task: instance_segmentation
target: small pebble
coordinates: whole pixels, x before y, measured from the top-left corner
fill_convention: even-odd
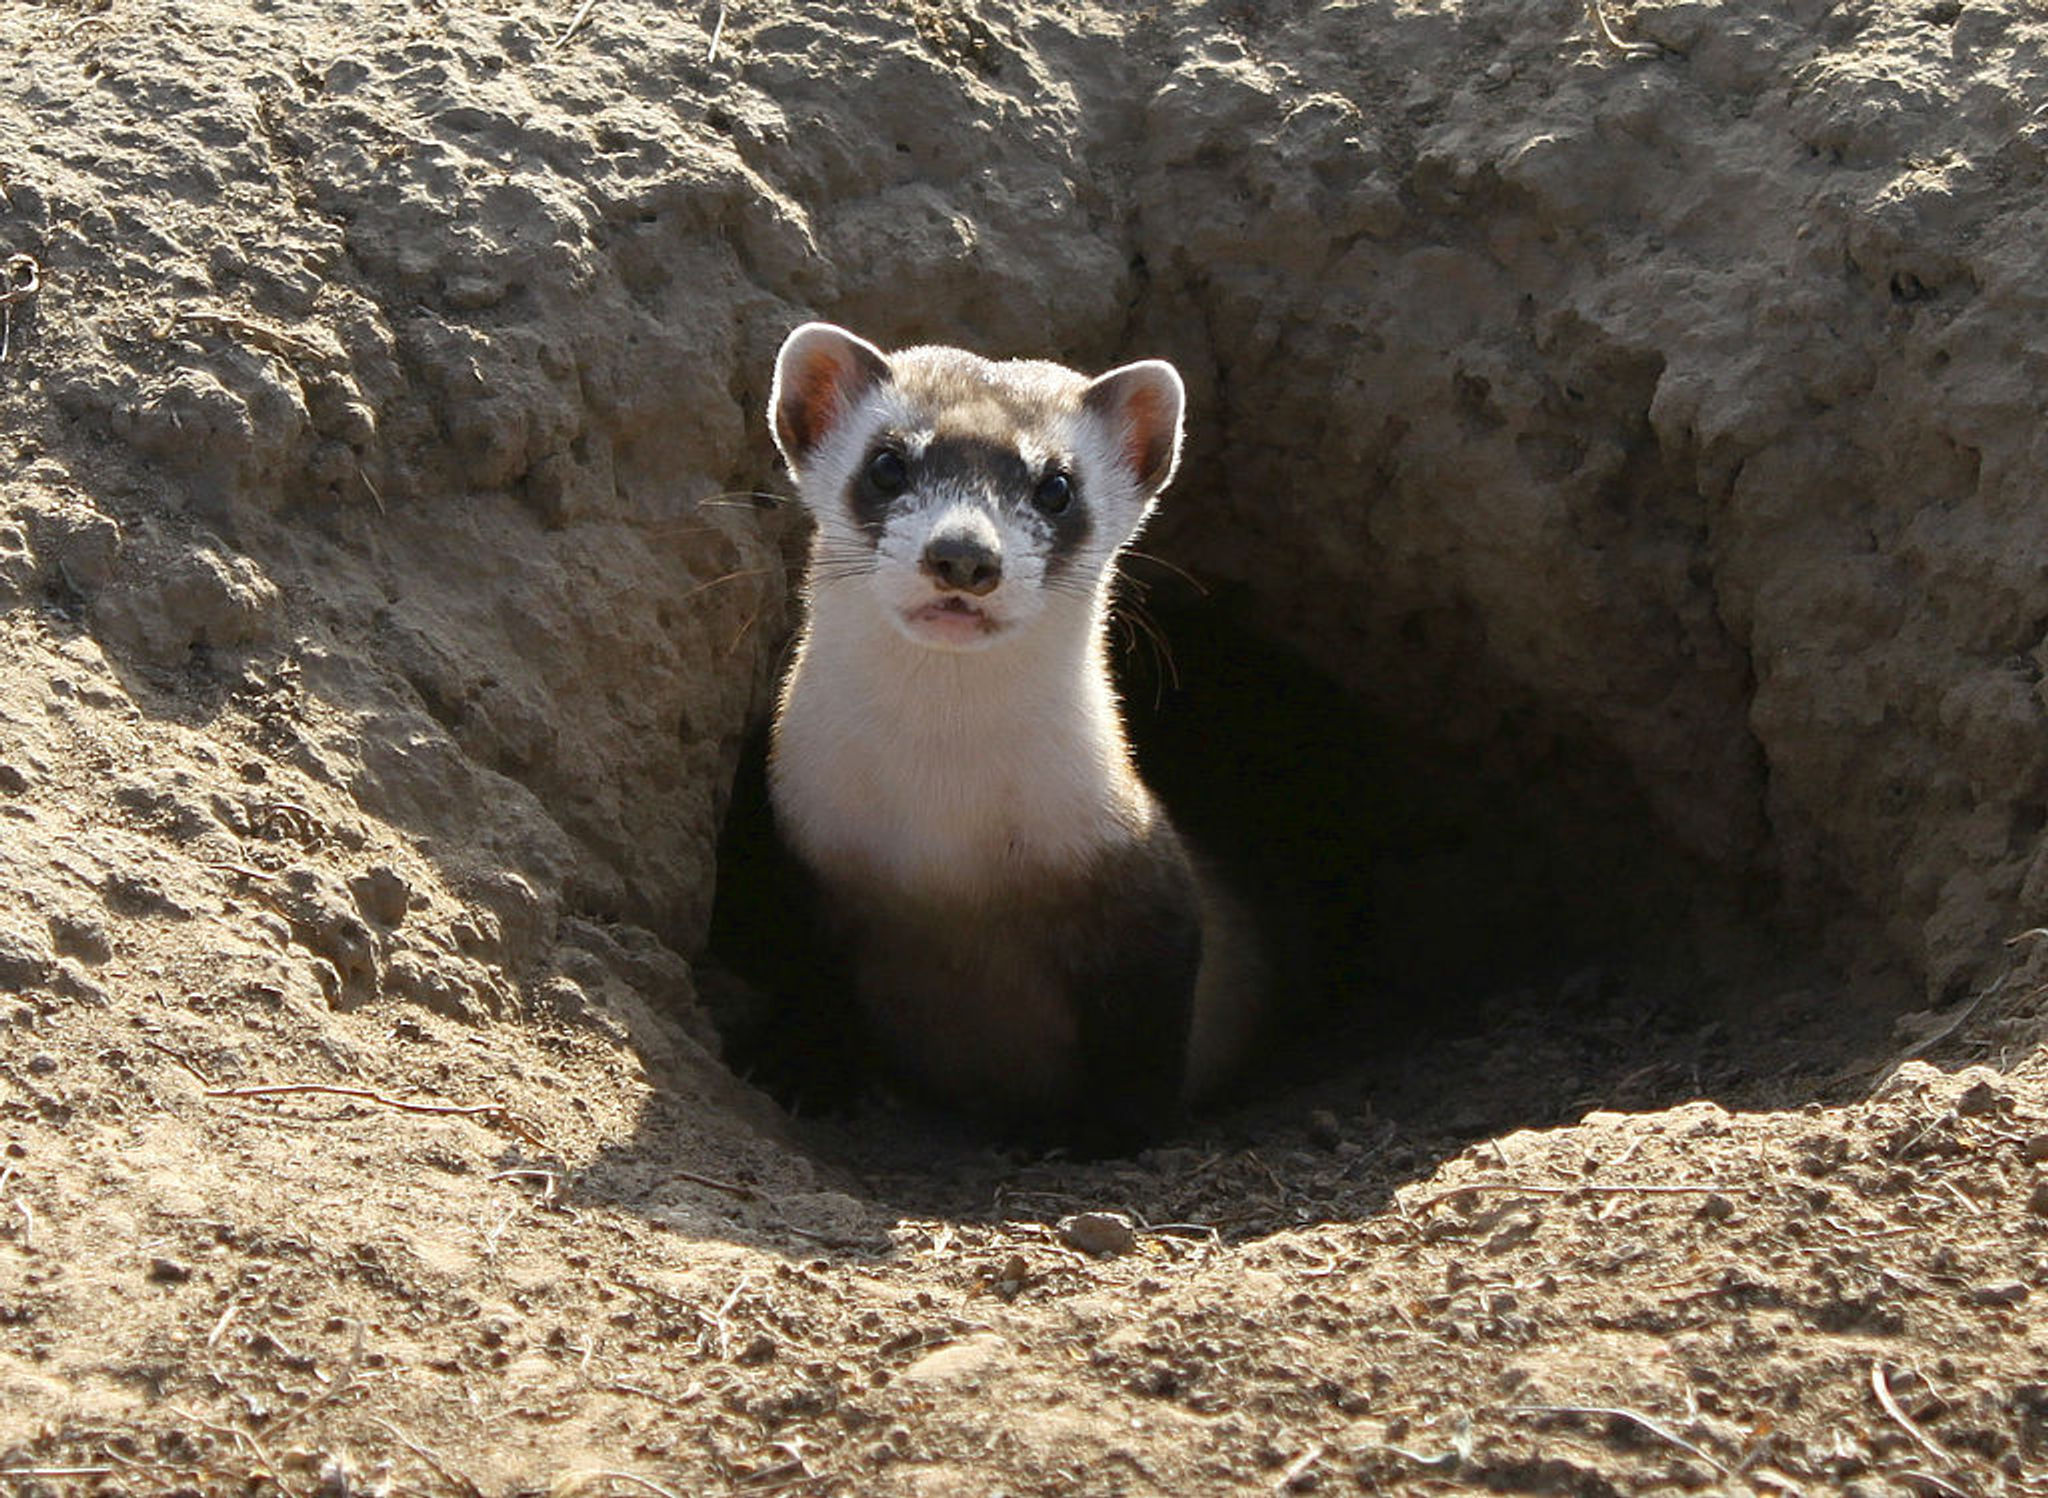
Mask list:
[[[2012,1095],[1994,1086],[1990,1081],[1980,1078],[1969,1086],[1956,1101],[1956,1111],[1963,1116],[1983,1116],[2011,1108]]]
[[[356,1495],[371,1491],[370,1487],[357,1479],[345,1456],[326,1455],[321,1458],[318,1474],[318,1483],[314,1490],[317,1498],[356,1498]]]
[[[1696,1212],[1700,1218],[1711,1221],[1724,1221],[1734,1216],[1737,1210],[1733,1199],[1719,1193],[1707,1195],[1701,1202]]]
[[[1130,1220],[1122,1214],[1106,1212],[1085,1212],[1062,1218],[1057,1225],[1060,1236],[1067,1245],[1083,1252],[1104,1257],[1120,1255],[1131,1251],[1136,1245],[1136,1233]]]
[[[2048,1177],[2045,1177],[2035,1183],[2028,1201],[2028,1210],[2036,1216],[2048,1217]]]
[[[1311,1113],[1307,1132],[1309,1141],[1319,1148],[1328,1150],[1336,1148],[1342,1141],[1342,1130],[1338,1117],[1332,1110],[1318,1108]]]
[[[912,1389],[969,1388],[984,1384],[1013,1358],[1010,1344],[1000,1334],[980,1331],[925,1353],[900,1372],[900,1380]]]
[[[166,1257],[154,1257],[150,1262],[147,1277],[152,1283],[169,1284],[183,1283],[191,1278],[191,1269],[179,1261]]]
[[[1022,1256],[1013,1254],[989,1282],[990,1288],[1000,1297],[1006,1300],[1013,1300],[1021,1292],[1029,1278],[1028,1266]]]
[[[1542,1220],[1541,1214],[1531,1211],[1517,1211],[1500,1220],[1495,1232],[1482,1243],[1482,1251],[1488,1254],[1498,1254],[1528,1242],[1538,1233]]]
[[[2021,1305],[2029,1298],[2030,1288],[2025,1283],[2017,1281],[2006,1281],[1974,1286],[1965,1293],[1965,1299],[1972,1305],[2010,1307]]]
[[[2038,1162],[2048,1161],[2048,1131],[2034,1133],[2023,1143],[2023,1154],[2029,1161]]]

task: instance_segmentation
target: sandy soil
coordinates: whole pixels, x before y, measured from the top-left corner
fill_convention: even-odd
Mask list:
[[[1603,44],[1573,5],[764,5],[552,8],[520,0],[45,0],[0,11],[0,254],[21,254],[0,369],[0,1485],[12,1494],[513,1494],[2048,1493],[2048,956],[2038,391],[2048,337],[2038,265],[2048,24],[2014,7],[1648,3],[1613,16],[1640,56]],[[1178,660],[1223,727],[1161,730],[1159,779],[1302,860],[1326,859],[1373,993],[1339,988],[1223,1109],[1134,1158],[1082,1162],[1001,1152],[869,1095],[850,1117],[790,1117],[719,1059],[750,1003],[706,956],[719,825],[791,622],[795,533],[757,416],[775,341],[815,311],[894,343],[930,335],[1087,364],[1168,352],[1196,392],[1194,459],[1153,549],[1215,590]],[[1292,652],[1282,706],[1205,662],[1205,627]],[[1344,797],[1361,779],[1400,787],[1368,817]]]

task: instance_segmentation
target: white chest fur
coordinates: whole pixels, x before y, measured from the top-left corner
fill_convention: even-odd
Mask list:
[[[992,893],[1012,878],[1076,867],[1103,846],[1128,839],[1149,817],[1149,801],[1134,777],[1097,643],[1098,620],[1091,610],[981,652],[953,653],[920,647],[861,606],[826,587],[813,596],[811,623],[787,682],[776,732],[771,784],[779,826],[807,861],[828,879],[875,880],[908,895],[946,897]]]

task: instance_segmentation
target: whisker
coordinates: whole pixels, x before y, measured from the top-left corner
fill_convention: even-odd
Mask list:
[[[1128,652],[1134,652],[1141,646],[1149,647],[1155,669],[1155,690],[1153,708],[1159,707],[1167,690],[1180,691],[1181,680],[1169,640],[1164,630],[1145,608],[1135,603],[1121,603],[1112,616],[1125,632],[1126,642],[1123,648]]]
[[[677,498],[672,508],[677,512],[653,517],[635,516],[622,517],[627,523],[649,528],[659,528],[688,522],[704,510],[719,509],[736,509],[754,511],[776,509],[796,504],[793,498],[767,491],[753,490],[735,490],[689,499]]]
[[[1169,635],[1157,622],[1148,616],[1143,620],[1142,627],[1155,648],[1157,659],[1163,664],[1165,680],[1176,693],[1182,689],[1182,682]]]
[[[707,580],[686,592],[680,601],[687,603],[710,589],[735,580],[745,578],[762,578],[770,576],[778,569],[762,567],[738,569]]]
[[[695,501],[696,507],[761,508],[775,508],[794,503],[794,498],[765,491],[743,490],[725,492],[705,497]]]
[[[823,553],[812,558],[809,565],[809,574],[813,577],[833,577],[840,578],[874,574],[880,565],[872,555],[849,553]]]
[[[726,647],[725,655],[728,659],[735,654],[740,644],[753,629],[767,608],[767,600],[763,599],[751,612]]]
[[[1134,547],[1126,547],[1123,557],[1152,563],[1174,574],[1191,586],[1203,597],[1209,596],[1211,590],[1194,575],[1185,569],[1163,557]],[[1121,575],[1129,577],[1127,572]]]
[[[706,536],[730,539],[730,533],[720,527],[705,523],[693,516],[672,516],[656,519],[637,519],[627,522],[641,529],[657,532],[668,539],[688,540]]]

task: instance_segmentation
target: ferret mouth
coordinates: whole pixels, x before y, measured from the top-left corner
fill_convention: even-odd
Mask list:
[[[906,611],[903,617],[913,636],[939,644],[966,645],[982,643],[1005,627],[978,604],[961,594],[943,594]]]

